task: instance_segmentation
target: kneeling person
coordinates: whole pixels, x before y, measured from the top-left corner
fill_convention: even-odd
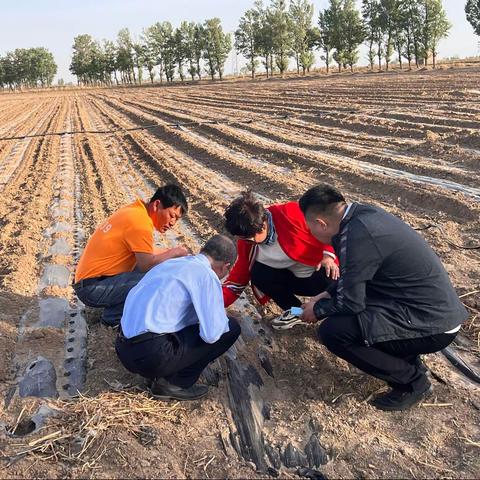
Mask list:
[[[227,274],[236,257],[235,244],[225,236],[216,235],[207,242],[198,255],[169,260],[155,267],[132,289],[127,298],[116,344],[116,351],[123,365],[130,371],[152,380],[151,392],[159,399],[193,400],[204,396],[208,390],[207,385],[196,385],[197,380],[208,364],[220,356],[232,346],[240,334],[240,327],[235,319],[226,317],[220,280]]]

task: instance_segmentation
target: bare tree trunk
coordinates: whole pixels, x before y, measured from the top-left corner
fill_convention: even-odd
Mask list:
[[[202,79],[201,72],[201,68],[200,61],[198,58],[197,63],[197,74],[200,81]]]
[[[415,61],[417,69],[419,68],[419,58],[420,54],[419,52],[418,41],[415,41],[414,46],[414,51]]]
[[[159,69],[160,83],[163,84],[163,79],[164,71],[163,66],[163,62],[162,60],[159,64]]]
[[[195,80],[195,74],[194,61],[192,58],[190,61],[190,75],[193,83]]]

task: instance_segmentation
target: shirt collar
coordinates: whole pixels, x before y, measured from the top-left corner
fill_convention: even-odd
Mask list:
[[[350,204],[347,204],[347,208],[346,208],[340,224],[340,228],[338,233],[332,238],[332,243],[337,241],[346,224],[349,222],[355,211],[356,207],[359,203],[354,202]]]
[[[273,218],[271,212],[268,210],[266,210],[267,224],[267,234],[266,238],[262,244],[263,245],[267,245],[267,246],[271,245],[276,242],[275,241],[276,235],[276,231],[275,226],[273,222]]]
[[[352,206],[352,204],[350,203],[348,203],[343,216],[342,219],[343,221],[348,214]]]
[[[205,264],[206,266],[211,267],[210,261],[209,260],[206,255],[205,255],[201,253],[195,256],[195,258],[201,261],[201,263]]]

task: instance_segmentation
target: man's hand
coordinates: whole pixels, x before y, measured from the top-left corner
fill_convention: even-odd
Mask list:
[[[179,246],[169,249],[155,249],[153,254],[141,253],[135,252],[136,262],[136,267],[142,272],[147,272],[153,267],[167,260],[171,259],[185,256],[190,254],[189,250],[183,246]]]
[[[177,258],[189,255],[190,253],[188,249],[186,247],[182,246],[178,246],[171,249],[167,250],[170,256],[170,258]]]
[[[315,298],[310,300],[310,301],[302,305],[303,311],[303,312],[300,318],[304,322],[311,324],[316,323],[318,320],[315,315],[314,312],[314,306],[316,302]]]
[[[314,297],[310,298],[310,300],[302,305],[303,310],[304,310],[302,315],[301,320],[307,323],[314,323],[319,322],[314,313],[314,306],[316,302],[322,299],[330,299],[331,295],[326,291],[325,291]]]
[[[324,267],[327,278],[331,278],[333,280],[338,280],[340,275],[340,271],[338,266],[332,256],[324,255],[320,263],[317,268],[317,271]]]

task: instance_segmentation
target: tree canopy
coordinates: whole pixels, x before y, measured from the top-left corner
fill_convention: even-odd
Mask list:
[[[20,88],[30,88],[50,86],[57,71],[57,67],[53,55],[45,48],[41,47],[24,49],[24,48],[15,49],[13,52],[7,52],[5,56],[0,56],[0,87],[6,87],[11,89]]]

